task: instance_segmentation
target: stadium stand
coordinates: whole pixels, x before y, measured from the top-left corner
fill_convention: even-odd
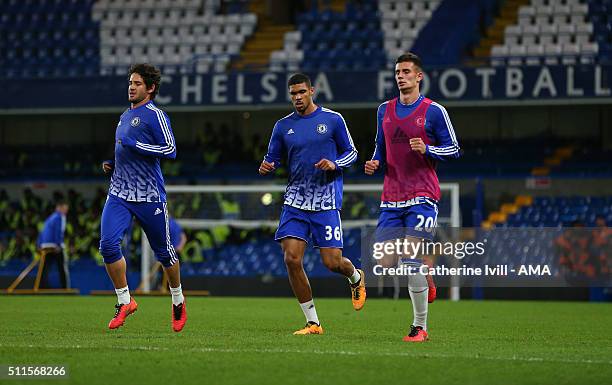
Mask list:
[[[484,263],[493,265],[506,264],[510,268],[518,269],[521,265],[529,262],[553,267],[552,275],[561,275],[568,279],[582,280],[587,279],[606,279],[612,270],[609,259],[610,245],[609,238],[611,234],[608,226],[612,221],[612,196],[540,196],[533,198],[525,196],[518,196],[515,204],[503,204],[500,212],[488,218],[500,220],[493,227],[487,226],[480,236],[488,241],[488,251],[484,257],[484,261],[467,258],[466,263],[478,266]],[[501,228],[505,231],[495,231]]]
[[[553,276],[562,277],[570,281],[579,282],[593,282],[598,279],[605,283],[612,268],[609,261],[609,230],[605,225],[601,227],[585,229],[579,227],[548,229],[544,231],[537,231],[533,229],[524,228],[502,231],[485,231],[480,235],[489,242],[488,251],[485,255],[474,258],[467,257],[464,262],[469,266],[477,267],[486,264],[493,266],[502,264],[518,271],[520,267],[526,263],[530,263],[551,267]]]
[[[188,241],[181,257],[185,275],[227,276],[231,275],[248,276],[268,274],[276,276],[286,275],[285,267],[279,255],[278,244],[273,241],[273,229],[259,229],[251,231],[245,231],[224,226],[207,230],[186,230]],[[9,275],[20,272],[34,256],[36,239],[46,216],[54,210],[53,200],[45,200],[33,193],[31,189],[25,189],[21,201],[11,201],[4,190],[0,190],[0,263],[2,274]],[[105,190],[98,190],[93,198],[87,199],[80,193],[70,190],[67,197],[70,207],[67,219],[66,238],[67,252],[71,261],[71,269],[78,271],[95,271],[95,267],[102,264],[102,259],[98,252],[100,215],[106,196]],[[223,210],[221,200],[216,208],[217,213],[207,212],[195,195],[173,200],[172,211],[179,216],[213,216]],[[132,264],[136,265],[140,254],[140,226],[134,225],[128,236],[124,254]],[[318,262],[320,258],[316,250],[310,249],[305,258],[305,269],[314,276],[330,276],[330,272]],[[348,230],[344,233],[346,248],[355,256],[359,255],[359,242],[360,234],[358,230]],[[63,195],[56,191],[55,197]]]
[[[552,168],[551,173],[552,176],[568,175],[581,176],[602,176],[610,174],[610,159],[612,159],[612,153],[608,151],[592,151],[587,148],[580,147],[573,153],[571,162],[564,162],[562,165]]]
[[[612,1],[608,0],[591,0],[588,2],[589,8],[589,17],[594,27],[594,43],[596,43],[598,47],[599,62],[604,63],[612,63]]]
[[[596,62],[608,60],[610,53],[610,38],[608,2],[595,0],[588,2],[577,0],[552,1],[546,0],[532,0],[529,5],[522,6],[519,10],[517,23],[505,28],[503,45],[494,45],[491,49],[491,64],[496,65],[556,65],[591,64]]]
[[[162,67],[165,74],[222,72],[229,68],[229,63],[241,61],[240,68],[258,69],[241,62],[264,51],[244,52],[247,40],[256,35],[260,16],[247,8],[250,2],[236,1],[227,3],[214,0],[144,1],[122,0],[56,0],[26,1],[8,0],[0,3],[0,76],[8,78],[43,78],[125,74],[129,64],[138,61],[148,61]],[[267,68],[272,71],[359,70],[377,70],[392,66],[392,58],[409,49],[417,51],[429,66],[460,64],[466,53],[475,46],[501,6],[508,7],[526,2],[420,0],[411,2],[392,0],[347,1],[342,10],[313,6],[307,11],[297,15],[295,30],[284,33],[282,49],[271,52]],[[536,65],[609,63],[612,59],[612,25],[610,0],[531,0],[528,4],[517,7],[515,18],[503,29],[502,40],[487,48],[491,65]],[[288,26],[266,26],[258,46],[270,44],[263,36],[285,31]]]
[[[287,8],[287,14],[282,17],[273,18],[270,12],[270,8],[277,8],[269,6],[270,2],[261,0],[254,1],[245,1],[248,5],[249,11],[257,16],[257,27],[254,33],[244,45],[238,58],[232,62],[231,70],[248,71],[261,71],[268,67],[272,52],[279,49],[283,46],[283,41],[285,33],[295,30],[291,14],[297,12],[305,5],[300,1],[284,3]]]
[[[384,48],[389,58],[394,58],[411,49],[421,30],[429,21],[433,13],[439,5],[441,1],[420,1],[412,2],[390,1],[379,1],[379,10],[381,17],[381,26],[384,33]]]
[[[496,224],[497,228],[519,228],[511,232],[485,232],[481,235],[489,238],[491,255],[504,256],[505,260],[494,260],[491,264],[507,263],[511,266],[517,264],[528,255],[537,255],[540,259],[538,263],[546,264],[559,258],[559,238],[564,235],[562,226],[566,228],[579,224],[596,229],[612,222],[612,196],[538,196],[508,214],[505,222]],[[187,276],[223,277],[228,276],[286,276],[286,271],[279,253],[278,244],[272,240],[273,229],[259,229],[248,231],[222,226],[206,230],[187,230],[188,241],[181,256],[183,273]],[[17,274],[31,259],[35,251],[34,243],[46,214],[53,210],[52,201],[45,201],[26,188],[20,201],[10,201],[5,191],[0,190],[0,229],[0,264],[4,275]],[[94,276],[101,273],[99,266],[102,262],[97,250],[98,238],[99,214],[105,200],[105,192],[99,189],[93,198],[87,200],[77,191],[69,191],[67,196],[71,207],[68,217],[66,242],[72,270],[81,274]],[[185,196],[173,202],[172,208],[175,214],[185,217],[202,215],[213,216],[219,213],[203,212],[196,196]],[[311,277],[325,277],[333,275],[319,261],[319,256],[315,249],[308,249],[303,262],[306,270]],[[124,252],[131,264],[137,265],[140,252],[140,228],[136,225],[132,229]],[[360,229],[347,229],[344,233],[345,253],[349,256],[360,256]],[[588,266],[594,261],[582,261],[580,269],[587,271],[593,270]],[[533,230],[540,227],[557,228],[539,232]],[[349,219],[352,214],[361,215],[357,211],[345,213]],[[376,203],[368,202],[367,204],[376,210]],[[216,211],[223,211],[220,201]],[[103,284],[105,280],[99,279],[95,284]],[[514,245],[525,245],[521,249]]]
[[[612,223],[612,197],[593,197],[575,196],[565,197],[561,196],[557,197],[544,197],[535,197],[532,205],[522,207],[515,213],[508,214],[506,222],[496,225],[503,227],[536,227],[541,226],[546,227],[571,226],[576,222],[582,223],[588,227],[595,227],[598,216],[602,216],[607,223]]]
[[[497,0],[476,1],[456,1],[422,0],[409,2],[394,0],[375,1],[348,2],[343,12],[312,10],[297,17],[297,30],[285,33],[283,49],[275,51],[270,55],[270,70],[275,71],[296,70],[300,68],[306,70],[375,70],[393,67],[395,58],[402,53],[412,49],[419,52],[424,61],[431,66],[450,64],[459,64],[466,49],[479,41],[479,21],[490,23]]]
[[[129,65],[134,62],[151,62],[161,67],[165,74],[182,73],[204,73],[225,71],[230,61],[238,55],[247,37],[254,32],[258,17],[252,13],[219,15],[219,1],[212,0],[152,1],[109,1],[103,0],[95,3],[93,10],[93,19],[100,21],[100,53],[102,74],[125,74]]]
[[[74,76],[92,76],[98,74],[99,56],[98,24],[91,18],[92,0],[78,1],[27,1],[9,0],[0,2],[0,68],[4,78],[18,78]]]
[[[474,45],[480,40],[481,23],[485,22],[492,10],[491,4],[495,4],[495,0],[472,1],[468,0],[457,0],[453,1],[442,1],[416,38],[412,50],[419,53],[421,58],[429,67],[460,64],[466,53]]]
[[[357,4],[351,2],[347,3],[344,12],[337,12],[330,9],[320,10],[316,8],[297,16],[297,31],[287,32],[284,36],[284,49],[272,52],[270,56],[270,70],[276,71],[295,70],[299,68],[305,71],[328,70],[376,70],[382,68],[386,65],[386,57],[383,47],[383,39],[384,35],[380,28],[380,22],[377,11],[377,4],[373,1],[364,1]]]
[[[160,66],[165,74],[182,73],[205,73],[225,70],[231,60],[238,55],[246,39],[254,32],[258,17],[252,13],[220,14],[220,2],[213,0],[148,1],[114,0],[85,1],[62,0],[23,1],[9,0],[0,3],[0,68],[4,78],[34,78],[92,76],[99,75],[125,74],[130,64],[136,61],[150,62]],[[229,7],[228,11],[242,12],[242,7]]]

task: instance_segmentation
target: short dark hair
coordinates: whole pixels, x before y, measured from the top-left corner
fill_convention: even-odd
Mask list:
[[[310,78],[306,75],[302,73],[297,73],[292,75],[289,79],[287,84],[288,88],[292,85],[294,85],[304,83],[310,88],[311,86],[311,82]]]
[[[147,89],[149,89],[155,84],[155,89],[150,95],[151,100],[155,98],[159,91],[161,78],[161,73],[159,69],[152,65],[147,63],[139,63],[131,66],[128,73],[128,79],[134,73],[139,74],[143,79],[145,83]]]
[[[422,70],[423,68],[421,59],[415,54],[411,52],[410,52],[403,54],[398,57],[395,64],[397,64],[403,62],[411,62],[420,69]]]

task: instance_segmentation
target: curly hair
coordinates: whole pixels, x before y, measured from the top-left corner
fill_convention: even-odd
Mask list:
[[[159,69],[152,65],[147,63],[141,63],[139,64],[135,64],[130,67],[128,74],[128,80],[132,74],[135,73],[139,74],[143,79],[145,83],[147,90],[151,88],[154,84],[155,86],[153,92],[149,95],[152,101],[159,92],[161,77],[161,73]]]

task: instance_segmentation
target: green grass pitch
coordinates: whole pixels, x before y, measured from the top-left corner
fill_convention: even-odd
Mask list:
[[[430,306],[430,341],[420,344],[403,343],[401,339],[411,322],[411,306],[408,300],[370,299],[361,313],[353,311],[349,299],[314,299],[326,334],[318,336],[292,336],[292,332],[305,322],[295,299],[284,298],[188,298],[188,322],[182,333],[173,333],[170,326],[170,297],[136,297],[140,308],[119,330],[109,331],[106,326],[113,313],[114,297],[2,296],[0,300],[0,365],[53,364],[68,364],[70,373],[69,380],[46,380],[51,384],[315,384],[420,384],[610,384],[612,377],[612,304],[557,302],[437,301]],[[0,384],[43,383],[39,380],[0,380]]]

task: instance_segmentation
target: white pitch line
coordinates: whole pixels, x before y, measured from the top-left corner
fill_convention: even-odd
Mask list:
[[[210,348],[203,347],[199,348],[189,348],[185,349],[181,348],[181,351],[185,351],[199,353],[259,353],[286,354],[300,354],[362,356],[376,356],[397,357],[459,359],[502,361],[553,363],[594,364],[612,365],[612,360],[572,359],[554,359],[548,358],[519,356],[515,355],[506,357],[502,357],[478,355],[452,355],[436,353],[399,352],[363,351],[331,350],[309,350],[287,349],[258,349]],[[98,349],[133,351],[177,351],[167,347],[145,346],[95,346],[73,345],[12,345],[0,344],[0,347],[7,348],[49,349],[52,350],[67,349],[84,350],[100,350]]]

